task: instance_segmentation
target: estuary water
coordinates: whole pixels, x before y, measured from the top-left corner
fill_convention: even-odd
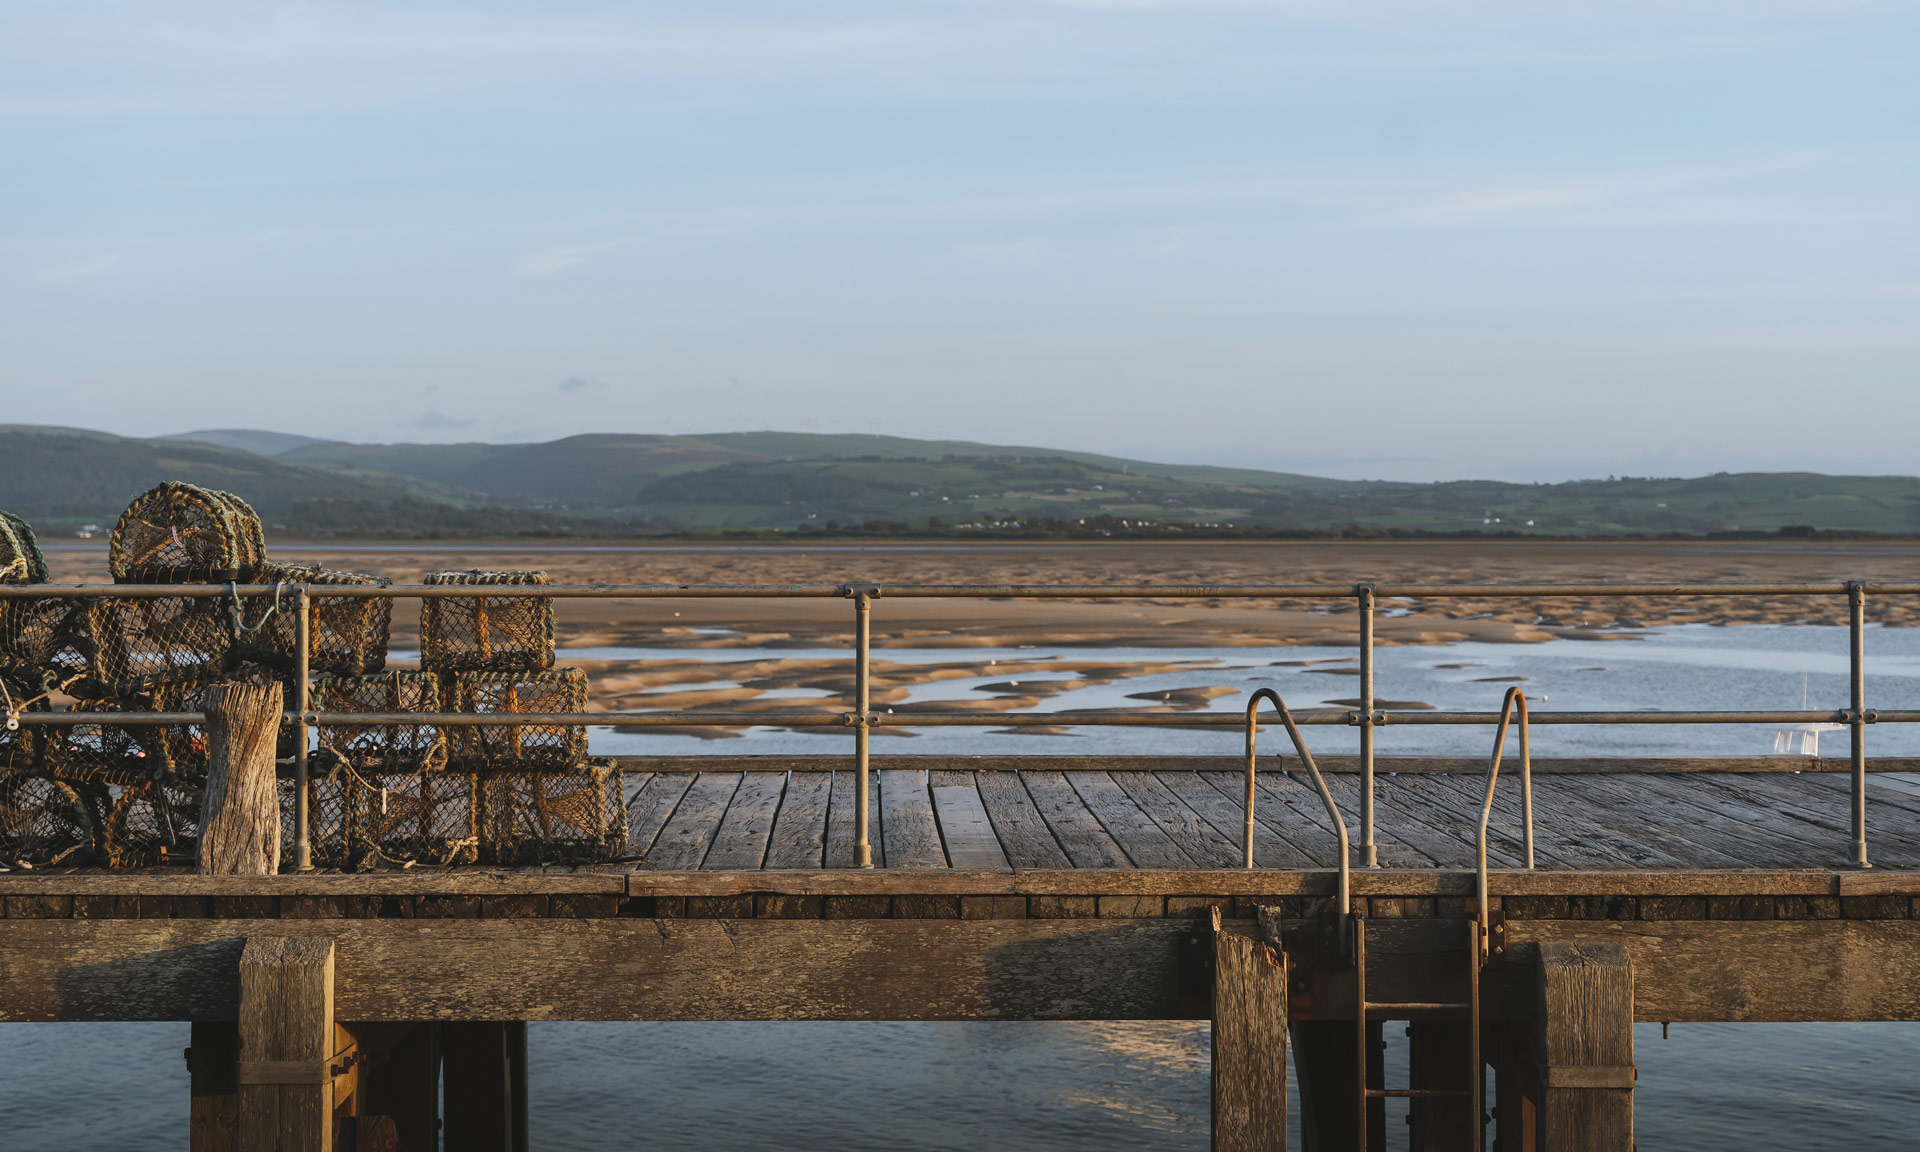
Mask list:
[[[1202,1149],[1208,1145],[1208,1027],[1202,1023],[803,1024],[535,1024],[530,1027],[532,1128],[535,1147],[593,1152],[668,1149]],[[1920,1024],[1675,1024],[1666,1038],[1657,1024],[1636,1029],[1638,1146],[1649,1150],[1844,1149],[1920,1147]],[[1542,708],[1784,708],[1845,706],[1847,641],[1839,628],[1681,626],[1608,642],[1389,648],[1379,651],[1378,695],[1450,709],[1492,709],[1509,683],[1522,683]],[[186,1025],[0,1025],[0,1147],[13,1152],[181,1149],[187,1137]],[[1058,694],[1046,708],[1138,706],[1128,694],[1189,686],[1276,687],[1297,707],[1353,695],[1352,679],[1334,671],[1353,649],[1098,652],[1100,658],[1215,661],[1183,671]],[[1235,733],[1079,729],[1049,738],[949,729],[884,742],[885,752],[1234,752]],[[1538,755],[1768,754],[1772,730],[1647,726],[1636,728],[1539,728]],[[1920,630],[1873,630],[1868,636],[1870,706],[1920,708]],[[595,733],[595,752],[828,752],[838,742],[769,728],[717,745],[690,737]],[[1479,728],[1384,729],[1382,753],[1485,754],[1488,736]],[[1920,756],[1920,726],[1869,729],[1873,753]],[[1316,750],[1350,751],[1351,731],[1309,729]],[[1404,1038],[1389,1024],[1389,1080],[1404,1084]],[[953,661],[957,654],[886,651],[880,658]],[[1389,1117],[1390,1148],[1402,1144],[1398,1109]],[[1845,755],[1845,733],[1832,733],[1825,754]],[[943,699],[971,686],[962,680],[939,685]],[[1212,706],[1232,710],[1243,696],[1226,695]]]

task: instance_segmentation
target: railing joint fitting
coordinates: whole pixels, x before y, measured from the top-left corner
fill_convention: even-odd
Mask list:
[[[847,583],[839,586],[838,593],[844,598],[860,600],[868,600],[880,598],[882,594],[882,588],[876,583]]]

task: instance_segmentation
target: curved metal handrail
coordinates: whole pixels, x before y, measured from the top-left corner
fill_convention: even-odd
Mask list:
[[[1262,700],[1269,700],[1278,712],[1299,757],[1308,770],[1333,823],[1339,846],[1338,911],[1343,922],[1351,913],[1350,876],[1350,845],[1347,825],[1298,729],[1290,712],[1278,694],[1273,689],[1263,688],[1253,693],[1246,707],[1246,747],[1247,761],[1244,840],[1245,850],[1244,864],[1247,869],[1254,868],[1254,810],[1256,765],[1257,711]]]
[[[1508,688],[1503,701],[1495,741],[1488,767],[1477,837],[1476,916],[1479,927],[1479,945],[1482,962],[1487,958],[1489,919],[1488,827],[1495,790],[1509,726],[1517,712],[1519,727],[1519,753],[1522,784],[1523,842],[1526,868],[1534,869],[1534,847],[1530,755],[1530,735],[1526,696],[1518,687]]]

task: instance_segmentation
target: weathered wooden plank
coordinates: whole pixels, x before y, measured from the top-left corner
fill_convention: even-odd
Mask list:
[[[1622,788],[1616,780],[1595,778],[1567,779],[1536,783],[1536,808],[1580,812],[1603,830],[1611,845],[1634,866],[1668,868],[1702,867],[1721,868],[1748,866],[1747,856],[1734,844],[1721,851],[1717,836],[1700,837],[1699,824],[1704,815],[1680,806],[1648,801],[1629,784]],[[1546,827],[1548,835],[1565,836],[1564,825]]]
[[[1470,866],[1475,857],[1480,810],[1484,799],[1484,778],[1436,777],[1394,778],[1387,806],[1416,810],[1427,824],[1464,846],[1467,854],[1462,866]],[[1488,832],[1490,854],[1508,866],[1518,866],[1524,859],[1523,826],[1517,787],[1507,796],[1497,787]],[[1585,868],[1624,866],[1625,862],[1610,853],[1583,851],[1577,840],[1572,844],[1539,835],[1536,829],[1536,860],[1542,867]]]
[[[736,772],[711,772],[698,775],[649,851],[645,855],[643,862],[648,869],[691,870],[699,866],[722,821],[731,798],[742,782],[744,774]]]
[[[1538,1148],[1572,1152],[1629,1152],[1633,1151],[1633,1033],[1635,990],[1634,972],[1626,947],[1615,941],[1542,943],[1537,949],[1539,1067]]]
[[[1238,797],[1227,797],[1195,772],[1163,772],[1155,774],[1162,784],[1224,837],[1236,843],[1245,832],[1243,800]],[[1312,868],[1312,860],[1288,840],[1276,835],[1265,822],[1256,821],[1254,831],[1256,866],[1264,868]]]
[[[1848,757],[1795,758],[1764,756],[1738,757],[1534,757],[1535,774],[1607,774],[1630,773],[1680,774],[1704,772],[1762,775],[1801,772],[1847,776],[1851,769]],[[978,771],[1235,771],[1245,764],[1240,756],[1162,755],[1018,755],[966,756],[967,765]],[[1460,757],[1377,756],[1377,773],[1434,773],[1476,776],[1485,773],[1485,756]],[[846,765],[846,755],[768,755],[746,756],[728,754],[728,765],[747,771],[806,771],[839,769]],[[664,756],[634,755],[615,757],[632,771],[697,772],[713,770],[714,757],[707,755]],[[1327,774],[1358,774],[1361,768],[1358,757],[1347,754],[1316,755],[1316,764]],[[1876,757],[1867,765],[1871,773],[1920,773],[1920,758]],[[924,765],[925,755],[875,754],[869,758],[873,770],[910,769]]]
[[[834,772],[830,797],[825,858],[827,868],[847,868],[856,866],[856,812],[855,807],[856,773],[848,769]],[[885,845],[881,825],[880,783],[877,773],[869,772],[869,836],[872,864],[877,868],[886,867]]]
[[[957,869],[992,872],[1012,871],[997,838],[977,788],[969,784],[932,787],[933,804],[951,866]]]
[[[1259,1152],[1285,1148],[1287,1141],[1287,967],[1275,948],[1249,936],[1219,928],[1217,918],[1213,931],[1214,980],[1211,1043],[1212,1069],[1212,1148],[1218,1152]]]
[[[336,942],[335,1013],[342,1017],[392,1021],[536,1019],[623,1020],[827,1019],[884,1020],[1206,1018],[1205,964],[1182,958],[1184,949],[1205,949],[1204,932],[1182,919],[1097,920],[772,920],[592,920],[315,921],[316,933]],[[239,1008],[238,957],[253,922],[195,921],[0,921],[0,1020],[232,1019]]]
[[[948,866],[933,808],[925,771],[892,770],[879,773],[882,820],[888,868],[904,870],[944,869]]]
[[[236,974],[219,973],[223,979],[237,979],[240,1050],[236,1142],[239,1152],[330,1152],[334,1145],[333,1085],[326,1069],[335,1051],[336,958],[334,941],[322,935],[294,937],[257,937],[245,942]]]
[[[505,871],[482,867],[462,867],[447,869],[421,868],[390,872],[286,874],[267,876],[201,877],[182,870],[167,873],[139,872],[14,873],[0,876],[0,897],[63,896],[140,897],[224,897],[228,896],[331,897],[366,895],[435,895],[618,894],[626,889],[624,869],[576,869],[566,867]]]
[[[1191,862],[1202,867],[1236,867],[1244,862],[1244,848],[1238,835],[1231,838],[1211,825],[1153,774],[1122,772],[1108,776],[1146,817],[1170,839]]]
[[[1674,784],[1651,778],[1639,780],[1624,788],[1608,781],[1642,810],[1648,823],[1661,818],[1700,844],[1717,850],[1724,857],[1735,857],[1742,866],[1843,865],[1848,861],[1848,840],[1839,836],[1823,847],[1815,843],[1817,837],[1810,827],[1803,832],[1780,823],[1778,814],[1716,792],[1703,777],[1692,777]],[[1698,859],[1698,863],[1718,863],[1711,859]]]
[[[652,776],[629,803],[629,835],[626,856],[631,859],[644,858],[694,783],[694,775],[661,774]]]
[[[1071,786],[1110,835],[1117,841],[1137,868],[1171,868],[1194,867],[1194,861],[1105,773],[1077,773],[1068,777]]]
[[[1132,862],[1107,830],[1088,808],[1063,774],[1055,772],[1022,772],[1021,778],[1046,824],[1075,867],[1082,868],[1132,868]]]
[[[1702,789],[1713,797],[1732,799],[1740,806],[1733,811],[1746,818],[1811,844],[1820,853],[1840,852],[1845,860],[1851,861],[1851,787],[1840,781],[1789,775],[1758,778],[1724,775],[1699,776]],[[1883,865],[1910,866],[1920,862],[1920,800],[1895,793],[1890,801],[1878,785],[1879,777],[1869,777],[1868,832],[1874,860]]]
[[[997,838],[1014,866],[1020,868],[1062,869],[1071,867],[1072,863],[1050,829],[1018,773],[993,771],[974,773],[976,784],[994,827]]]
[[[713,841],[699,866],[711,870],[734,869],[758,869],[765,861],[767,847],[786,786],[786,775],[777,773],[746,773],[728,805]]]
[[[786,791],[776,818],[764,865],[770,868],[804,868],[821,866],[824,859],[827,817],[832,781],[831,772],[797,772],[788,777]]]

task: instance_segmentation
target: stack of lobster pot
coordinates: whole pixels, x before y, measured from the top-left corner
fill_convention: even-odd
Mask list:
[[[613,760],[589,758],[585,728],[565,725],[514,724],[494,726],[462,726],[449,732],[449,770],[474,781],[476,848],[481,861],[500,863],[585,862],[612,859],[624,850],[627,831],[619,768]],[[421,622],[422,668],[435,679],[447,710],[465,713],[578,713],[587,710],[587,680],[580,668],[554,668],[553,602],[548,596],[493,596],[477,593],[424,599]],[[433,572],[425,581],[433,586],[493,587],[549,584],[544,572]]]

